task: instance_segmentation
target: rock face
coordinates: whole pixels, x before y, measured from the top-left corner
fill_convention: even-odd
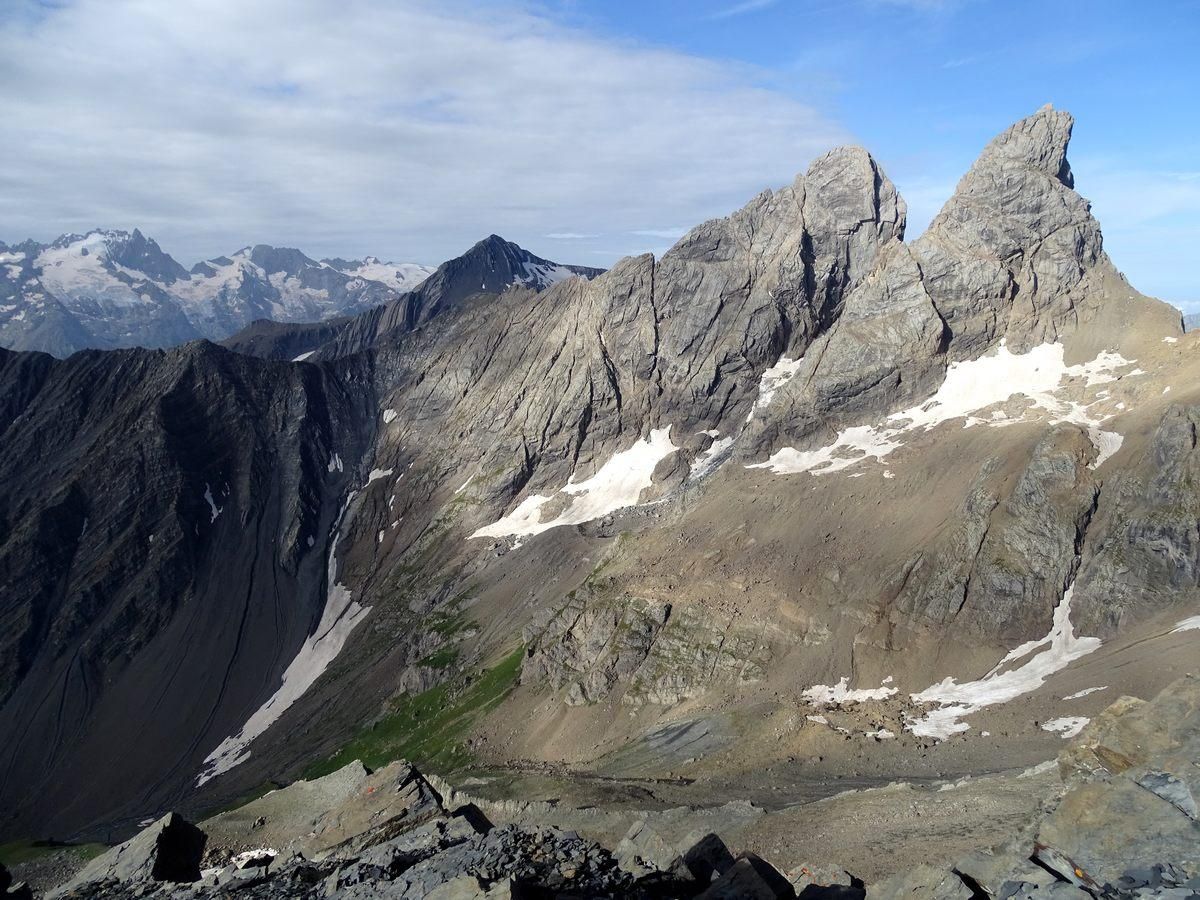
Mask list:
[[[358,459],[373,404],[353,386],[360,373],[271,364],[197,342],[171,351],[86,352],[61,361],[43,355],[0,352],[0,435],[0,572],[4,572],[0,661],[0,730],[17,738],[3,742],[0,761],[5,824],[26,833],[35,818],[61,833],[88,822],[143,819],[146,808],[126,790],[134,780],[151,785],[181,765],[192,772],[206,754],[269,697],[280,674],[322,617],[336,521],[352,473],[329,462]],[[191,761],[161,751],[173,746]],[[109,776],[97,779],[97,759]],[[61,821],[48,811],[71,811]]]
[[[567,703],[581,705],[607,699],[619,690],[621,702],[635,706],[647,703],[670,706],[701,693],[720,682],[749,683],[763,678],[772,655],[760,632],[728,621],[719,622],[687,610],[634,597],[611,597],[600,587],[573,599],[543,622],[534,622],[523,635],[529,649],[521,677],[532,683],[548,682],[555,689],[567,688]]]

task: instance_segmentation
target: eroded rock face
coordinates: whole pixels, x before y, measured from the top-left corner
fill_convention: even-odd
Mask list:
[[[988,461],[960,510],[957,528],[949,530],[946,546],[938,552],[916,558],[896,579],[903,585],[895,601],[896,609],[938,628],[953,625],[977,636],[998,636],[1010,644],[1042,635],[1054,608],[1073,579],[1078,551],[1096,506],[1099,487],[1087,465],[1096,452],[1085,434],[1072,427],[1059,427],[1036,444],[1031,457],[1017,474],[1005,474],[999,460]]]
[[[1143,477],[1123,476],[1105,487],[1106,507],[1097,522],[1090,553],[1085,554],[1078,581],[1079,622],[1092,632],[1112,633],[1132,616],[1171,606],[1183,594],[1200,588],[1200,453],[1197,449],[1197,430],[1200,425],[1200,407],[1171,406],[1154,431],[1151,471]]]
[[[728,621],[720,622],[688,609],[635,597],[612,597],[600,590],[571,598],[567,605],[526,629],[525,640],[530,649],[522,670],[522,680],[528,683],[548,682],[555,690],[566,688],[565,703],[579,706],[619,696],[622,703],[637,705],[645,703],[668,706],[697,695],[718,683],[749,683],[763,678],[771,653],[760,632]]]
[[[953,196],[912,249],[922,266],[929,293],[952,333],[951,358],[971,358],[1000,338],[1007,338],[1016,349],[1054,339],[1067,321],[1093,268],[1109,264],[1103,253],[1099,227],[1083,197],[1076,193],[1066,154],[1074,121],[1069,113],[1045,107],[1033,116],[1018,122],[991,142],[960,182]]]

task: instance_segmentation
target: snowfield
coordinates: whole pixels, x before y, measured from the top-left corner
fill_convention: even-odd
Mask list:
[[[939,705],[921,717],[908,721],[907,726],[912,733],[944,740],[954,734],[969,730],[970,726],[962,720],[967,716],[989,706],[1006,702],[1039,688],[1049,676],[1063,669],[1073,661],[1092,652],[1101,645],[1100,639],[1092,637],[1076,637],[1070,619],[1070,608],[1073,586],[1068,588],[1055,610],[1052,628],[1046,637],[1020,645],[1012,650],[989,672],[980,680],[959,684],[951,677],[909,697],[913,702]],[[1026,662],[1014,668],[1005,667],[1027,658]]]
[[[672,442],[669,427],[652,430],[647,439],[640,440],[627,450],[616,453],[590,478],[576,483],[573,475],[566,485],[553,495],[529,495],[511,512],[496,522],[475,531],[470,538],[535,535],[558,526],[580,524],[600,518],[619,509],[637,505],[642,491],[651,486],[653,471],[659,461],[678,449]],[[569,497],[566,508],[552,519],[542,522],[542,507],[553,499],[564,495]]]
[[[956,419],[964,419],[963,428],[979,425],[1002,426],[1029,420],[1024,412],[1014,416],[997,409],[985,418],[976,414],[1021,395],[1031,401],[1031,409],[1049,414],[1050,423],[1070,422],[1086,428],[1099,454],[1092,467],[1098,467],[1120,448],[1124,437],[1114,432],[1104,432],[1098,427],[1109,417],[1088,411],[1100,398],[1084,404],[1058,396],[1079,378],[1087,388],[1117,380],[1116,370],[1135,364],[1108,350],[1081,366],[1066,366],[1062,343],[1043,344],[1024,354],[1012,354],[1002,341],[994,355],[951,364],[937,393],[921,404],[890,415],[880,424],[849,427],[840,432],[834,442],[818,449],[802,451],[788,446],[777,451],[765,462],[752,464],[746,468],[766,468],[777,474],[810,473],[820,475],[843,470],[868,459],[882,460],[905,443],[905,438]],[[1136,369],[1123,374],[1122,378],[1144,373]]]

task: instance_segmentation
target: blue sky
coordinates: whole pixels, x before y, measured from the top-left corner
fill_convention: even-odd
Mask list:
[[[1193,57],[1200,40],[1200,0],[1156,0],[1142,3],[997,0],[343,0],[54,0],[0,0],[0,81],[6,85],[6,161],[0,169],[0,239],[10,241],[102,226],[140,227],[186,264],[254,242],[300,247],[309,253],[437,263],[495,231],[555,260],[604,265],[627,253],[665,250],[686,227],[737,208],[762,188],[784,185],[814,157],[838,143],[861,143],[877,156],[910,205],[910,238],[920,232],[988,139],[1047,101],[1074,113],[1077,123],[1071,156],[1079,190],[1092,201],[1111,255],[1139,289],[1200,310],[1200,279],[1192,262],[1200,237],[1200,128]]]
[[[910,204],[910,239],[921,231],[986,142],[1004,126],[1050,101],[1078,119],[1070,153],[1079,190],[1094,203],[1110,254],[1139,288],[1200,312],[1200,275],[1194,262],[1200,255],[1200,3],[1195,0],[1151,0],[1147,2],[1028,0],[663,0],[652,3],[630,0],[576,1],[546,6],[583,27],[708,57],[732,60],[764,70],[765,83],[806,102],[846,129],[881,161]]]

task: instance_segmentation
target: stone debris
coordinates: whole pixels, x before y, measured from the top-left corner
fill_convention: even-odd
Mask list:
[[[1122,696],[1100,715],[1059,755],[1059,768],[1065,791],[1044,816],[1003,845],[988,851],[971,853],[946,872],[923,866],[871,886],[868,896],[882,900],[905,898],[990,898],[994,900],[1044,900],[1073,897],[1106,900],[1147,897],[1200,898],[1200,823],[1196,816],[1196,797],[1200,787],[1200,677],[1186,676],[1148,702]]]

